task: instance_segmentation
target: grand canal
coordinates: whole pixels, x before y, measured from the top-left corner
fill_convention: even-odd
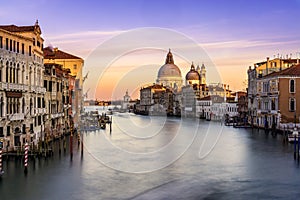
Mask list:
[[[113,115],[113,124],[111,134],[109,129],[83,133],[84,143],[83,155],[75,140],[72,159],[68,150],[59,154],[58,149],[58,143],[55,143],[54,157],[30,160],[28,174],[25,176],[22,162],[13,158],[3,163],[5,174],[0,180],[0,198],[4,200],[9,199],[130,199],[278,199],[295,199],[299,197],[300,172],[299,163],[293,159],[293,144],[284,144],[281,135],[275,135],[254,129],[237,129],[225,126],[218,122],[212,122],[189,119],[139,116],[131,114],[121,113]]]

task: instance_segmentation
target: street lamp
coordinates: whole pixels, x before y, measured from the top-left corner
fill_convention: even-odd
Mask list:
[[[296,129],[296,110],[294,110],[294,126]]]

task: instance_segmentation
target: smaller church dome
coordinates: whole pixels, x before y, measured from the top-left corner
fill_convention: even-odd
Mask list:
[[[200,80],[200,76],[198,72],[196,71],[194,66],[193,63],[192,63],[190,71],[186,74],[186,81],[190,81],[195,80],[199,81]]]

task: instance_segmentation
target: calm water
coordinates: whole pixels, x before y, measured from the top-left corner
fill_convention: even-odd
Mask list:
[[[53,157],[29,162],[29,173],[24,176],[22,163],[13,159],[3,162],[5,173],[0,182],[0,193],[1,199],[86,199],[282,199],[297,199],[300,194],[300,170],[299,165],[293,158],[293,146],[289,144],[284,145],[280,135],[274,136],[257,130],[235,129],[231,127],[226,127],[216,122],[199,121],[192,119],[186,119],[138,116],[126,114],[113,115],[113,121],[112,134],[108,129],[95,132],[84,133],[84,152],[82,156],[76,142],[73,149],[73,157],[71,161],[69,152],[59,154],[57,149]]]

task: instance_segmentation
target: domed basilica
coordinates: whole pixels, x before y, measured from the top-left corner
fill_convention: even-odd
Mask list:
[[[174,64],[174,60],[170,48],[166,58],[165,64],[159,69],[157,78],[156,83],[161,85],[175,89],[175,90],[182,87],[182,77],[181,72],[178,66]]]
[[[183,82],[181,72],[178,66],[174,64],[174,60],[173,57],[170,48],[166,58],[165,64],[159,69],[157,78],[156,83],[160,85],[162,85],[166,87],[169,87],[175,90],[180,90],[183,85]],[[193,85],[195,84],[200,85],[205,85],[206,83],[206,70],[204,64],[202,64],[201,69],[198,65],[196,69],[192,63],[190,71],[186,74],[186,85]]]
[[[186,85],[195,85],[193,84],[202,85],[206,85],[206,70],[204,65],[203,63],[200,70],[199,64],[195,70],[195,68],[192,62],[190,71],[186,74]]]

